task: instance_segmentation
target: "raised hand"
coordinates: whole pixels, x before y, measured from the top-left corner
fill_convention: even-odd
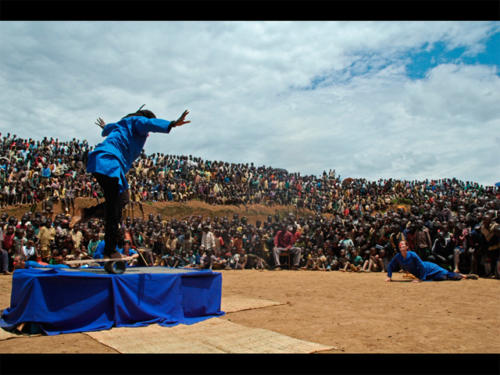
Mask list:
[[[99,117],[96,121],[95,124],[103,129],[104,128],[106,124],[103,119]]]
[[[172,126],[178,127],[176,126],[181,126],[185,124],[192,122],[190,121],[185,121],[185,117],[189,114],[189,111],[187,110],[185,110],[181,116],[176,120],[174,121],[174,125]]]

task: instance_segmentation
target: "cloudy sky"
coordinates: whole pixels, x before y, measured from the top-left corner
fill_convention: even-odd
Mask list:
[[[145,148],[147,153],[160,152],[179,155],[194,155],[205,159],[270,166],[304,174],[318,174],[333,168],[343,177],[426,179],[452,177],[492,185],[500,179],[500,22],[0,22],[0,100],[4,108],[0,113],[0,131],[38,140],[49,135],[63,140],[86,139],[93,145],[103,140],[94,120],[100,115],[107,122],[114,122],[144,104],[161,118],[173,121],[187,108],[192,123],[169,133],[150,135]]]

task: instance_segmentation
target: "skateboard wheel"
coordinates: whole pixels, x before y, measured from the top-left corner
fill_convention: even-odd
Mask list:
[[[115,274],[121,274],[125,272],[126,266],[125,262],[117,260],[118,261],[107,262],[104,267],[104,268],[108,273]]]
[[[125,272],[126,267],[126,263],[123,261],[118,261],[116,262],[110,262],[112,263],[112,267],[114,271],[115,274],[121,274]]]

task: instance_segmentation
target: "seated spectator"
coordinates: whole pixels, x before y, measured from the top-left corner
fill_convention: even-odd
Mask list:
[[[291,232],[292,228],[291,226],[286,227],[286,224],[282,224],[281,229],[276,234],[274,239],[273,258],[274,256],[275,268],[276,270],[280,270],[281,268],[279,257],[281,253],[285,251],[289,252],[294,256],[292,269],[298,270],[302,250],[297,247],[293,247],[293,236]]]
[[[208,249],[204,250],[202,255],[200,259],[200,264],[199,268],[202,269],[209,269],[211,270],[214,264],[217,260],[217,259],[213,253],[213,249]]]
[[[122,251],[118,250],[123,256],[127,257],[131,257],[134,258],[126,263],[130,266],[134,266],[138,265],[139,259],[139,253],[132,248],[131,247],[131,243],[129,240],[125,240],[124,242]]]
[[[185,267],[186,268],[196,268],[197,266],[197,260],[193,250],[189,250],[188,253],[187,260],[186,258],[187,264]]]
[[[360,272],[363,264],[363,259],[359,254],[359,250],[355,248],[352,251],[351,259],[351,263],[348,269],[348,271],[356,272]]]
[[[28,240],[26,244],[26,245],[23,246],[23,250],[24,260],[36,261],[37,259],[37,251],[35,247],[34,242],[33,240]]]
[[[377,252],[376,248],[371,246],[370,251],[369,258],[364,262],[362,270],[365,272],[383,272],[384,270],[384,264],[382,259]]]
[[[262,258],[255,254],[251,253],[247,254],[247,256],[248,261],[247,262],[247,267],[251,269],[263,270],[268,268],[268,265],[266,261]]]
[[[327,266],[326,270],[329,271],[334,271],[339,269],[340,264],[338,260],[338,257],[334,254],[327,256]]]
[[[318,254],[316,260],[316,265],[315,269],[318,270],[322,271],[326,271],[328,263],[327,260],[327,258],[323,252],[323,249],[321,248],[318,249]]]
[[[345,272],[347,271],[348,267],[352,266],[351,265],[350,261],[347,255],[346,249],[342,248],[340,251],[340,254],[338,258],[339,268],[340,271]]]

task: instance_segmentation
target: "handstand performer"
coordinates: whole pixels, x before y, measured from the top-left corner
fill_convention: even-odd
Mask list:
[[[95,124],[102,128],[102,136],[107,138],[97,145],[93,151],[88,154],[87,172],[92,173],[100,185],[104,194],[105,202],[92,207],[81,209],[80,222],[86,221],[92,217],[100,217],[105,219],[105,241],[104,258],[120,258],[121,254],[115,250],[118,240],[118,226],[121,220],[122,210],[129,200],[128,183],[126,179],[126,175],[135,160],[141,153],[149,132],[168,133],[175,127],[181,126],[190,122],[185,120],[188,113],[187,109],[176,121],[168,121],[161,119],[157,119],[154,113],[146,109],[142,110],[143,105],[137,112],[129,114],[117,122],[107,124],[99,117]],[[78,216],[73,220],[78,222]]]
[[[414,251],[408,251],[408,247],[407,242],[404,240],[399,243],[400,252],[394,256],[387,268],[387,277],[386,281],[391,282],[392,272],[400,268],[412,274],[416,279],[412,282],[429,281],[457,280],[466,279],[478,279],[477,275],[470,274],[468,275],[448,271],[441,267],[431,262],[421,260],[419,256]]]

